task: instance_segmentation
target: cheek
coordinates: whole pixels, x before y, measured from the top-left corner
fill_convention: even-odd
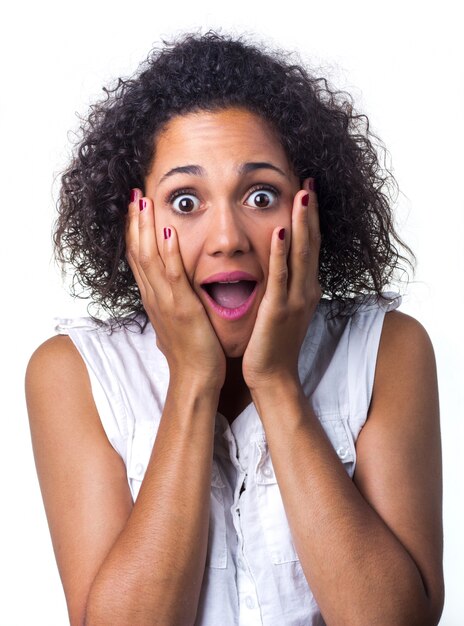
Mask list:
[[[285,234],[287,241],[287,253],[288,255],[291,238],[291,209],[287,209],[284,211],[280,211],[277,217],[274,216],[272,220],[269,220],[266,224],[260,223],[258,228],[255,233],[255,248],[259,251],[259,255],[263,266],[268,270],[271,247],[272,236],[275,229],[278,228],[285,228]]]
[[[165,242],[164,229],[168,227],[174,227],[176,231],[182,260],[187,276],[192,280],[196,263],[196,257],[195,248],[199,246],[194,235],[193,237],[192,229],[176,220],[177,223],[173,224],[172,215],[161,210],[156,216],[156,239],[159,253],[164,264],[166,264],[164,249]]]
[[[263,275],[266,282],[268,277],[271,248],[272,233],[276,226],[274,223],[264,224],[261,223],[258,231],[253,238],[253,247],[255,254],[262,269]]]
[[[192,227],[188,223],[184,226],[181,222],[174,225],[177,233],[181,258],[188,279],[192,282],[201,252],[201,243],[198,235]]]

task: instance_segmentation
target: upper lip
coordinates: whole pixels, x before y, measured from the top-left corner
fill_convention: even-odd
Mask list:
[[[231,282],[244,280],[245,281],[251,281],[258,282],[256,277],[246,272],[236,270],[238,271],[226,272],[220,272],[212,275],[205,279],[201,283],[202,285],[215,282]]]

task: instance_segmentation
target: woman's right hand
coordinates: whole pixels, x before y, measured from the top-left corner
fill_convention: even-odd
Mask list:
[[[202,303],[193,290],[186,274],[180,252],[176,230],[170,225],[171,236],[163,240],[164,263],[159,252],[155,231],[155,222],[153,202],[138,189],[134,189],[126,220],[126,257],[139,288],[144,308],[155,331],[157,345],[168,361],[171,379],[195,382],[196,377],[201,384],[220,391],[224,383],[226,370],[225,354]],[[141,211],[140,200],[143,206]]]

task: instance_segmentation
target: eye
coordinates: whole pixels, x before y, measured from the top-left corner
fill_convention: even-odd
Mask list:
[[[257,185],[252,189],[250,194],[247,198],[252,198],[252,202],[254,202],[256,208],[260,209],[264,209],[273,208],[273,206],[277,201],[280,194],[278,190],[273,187],[269,185]]]
[[[167,199],[168,204],[172,205],[171,208],[175,213],[180,214],[188,214],[193,212],[198,209],[200,204],[197,197],[188,189],[179,189],[172,193]]]

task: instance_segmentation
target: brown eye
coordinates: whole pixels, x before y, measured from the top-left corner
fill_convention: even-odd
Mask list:
[[[175,213],[182,214],[186,214],[194,212],[199,206],[199,202],[197,197],[192,193],[181,190],[177,190],[179,191],[173,193],[169,199],[169,203],[172,204],[172,209]]]
[[[260,208],[267,207],[269,203],[269,196],[266,194],[261,192],[255,196],[255,201],[256,203]]]
[[[179,202],[178,205],[178,209],[182,211],[183,212],[191,212],[194,208],[194,203],[191,198],[186,197],[182,197]]]
[[[279,195],[278,191],[271,187],[265,186],[267,187],[261,187],[252,191],[248,198],[251,203],[255,208],[262,209],[272,208],[277,201]]]

